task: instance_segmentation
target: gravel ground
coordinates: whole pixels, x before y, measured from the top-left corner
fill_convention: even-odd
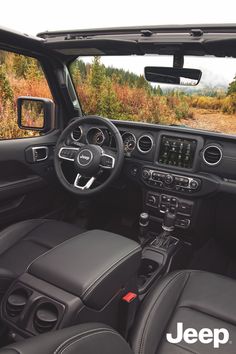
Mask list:
[[[231,115],[225,114],[211,110],[197,109],[193,109],[194,115],[195,116],[191,119],[182,119],[178,124],[182,124],[195,128],[219,132],[229,134],[235,134],[236,136],[236,113],[235,115]]]

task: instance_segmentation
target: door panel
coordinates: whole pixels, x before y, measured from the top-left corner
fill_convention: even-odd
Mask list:
[[[58,182],[54,172],[53,159],[54,147],[60,132],[55,130],[51,133],[40,137],[9,140],[0,141],[0,228],[7,225],[23,219],[35,217],[40,217],[57,210],[60,210],[64,203],[65,198],[67,197]],[[39,156],[40,161],[34,158],[29,158],[35,151],[34,147],[47,147],[47,157],[41,160],[41,156]]]

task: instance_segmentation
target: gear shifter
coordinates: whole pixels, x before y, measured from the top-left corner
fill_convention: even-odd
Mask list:
[[[140,232],[139,241],[140,239],[140,243],[142,246],[145,242],[147,238],[149,222],[149,214],[145,212],[142,212],[140,215],[139,220]]]
[[[152,243],[152,246],[164,249],[168,249],[172,246],[177,244],[179,240],[172,236],[171,235],[175,228],[175,224],[176,216],[175,214],[168,211],[165,214],[162,226],[163,232],[159,235],[156,238]]]

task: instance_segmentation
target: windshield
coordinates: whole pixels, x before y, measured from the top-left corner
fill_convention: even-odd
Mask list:
[[[166,125],[178,125],[230,134],[236,134],[236,59],[228,58],[202,57],[185,57],[184,67],[202,70],[202,77],[200,82],[196,87],[178,86],[163,84],[156,84],[146,81],[143,74],[145,66],[173,66],[173,57],[161,56],[107,56],[105,57],[80,57],[70,65],[70,71],[85,115],[99,115],[113,119],[129,120]]]

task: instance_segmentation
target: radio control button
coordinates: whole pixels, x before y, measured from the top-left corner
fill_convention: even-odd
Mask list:
[[[168,174],[165,176],[165,183],[169,185],[173,183],[174,181],[174,177],[172,175]]]
[[[142,172],[142,176],[144,179],[148,179],[151,175],[150,170],[144,169]]]
[[[187,178],[183,178],[183,186],[188,186],[189,184],[189,179]]]
[[[197,189],[199,186],[199,182],[196,180],[191,180],[190,183],[190,188],[195,189]]]

